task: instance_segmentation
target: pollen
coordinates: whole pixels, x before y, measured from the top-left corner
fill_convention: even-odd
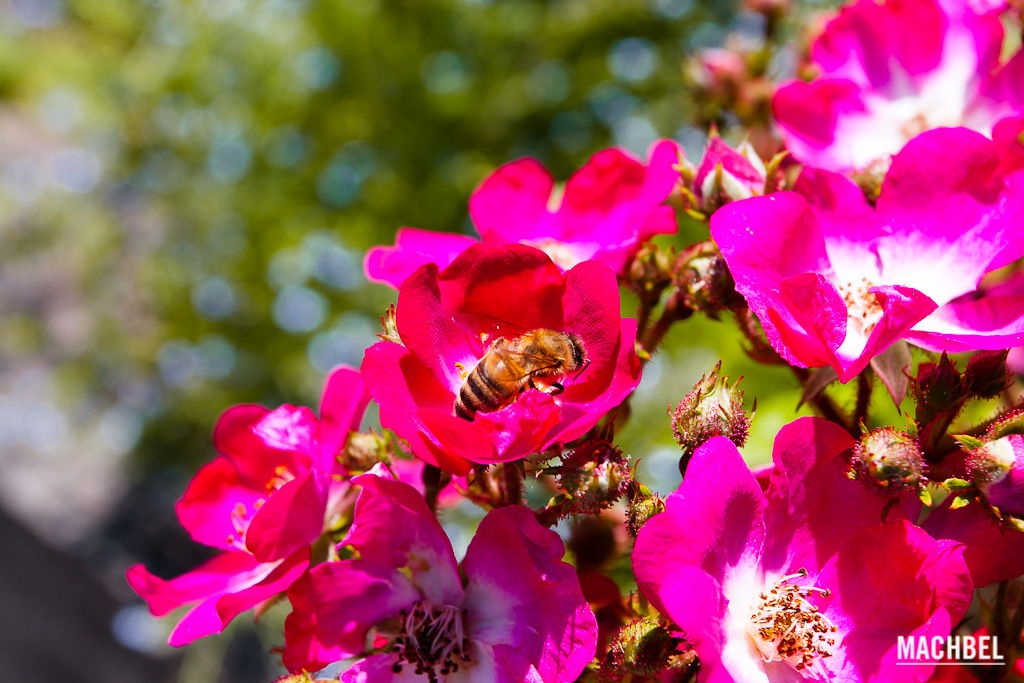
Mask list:
[[[797,670],[812,669],[822,659],[832,656],[835,648],[837,627],[812,604],[806,599],[815,593],[827,598],[830,593],[827,589],[789,584],[793,579],[807,577],[807,570],[801,569],[796,573],[782,577],[768,592],[761,593],[750,618],[748,632],[764,662],[785,661]]]
[[[396,659],[393,669],[394,673],[400,673],[405,665],[412,666],[416,675],[426,675],[430,683],[438,683],[440,676],[446,676],[457,671],[461,665],[469,661],[469,642],[465,633],[463,620],[465,615],[463,608],[449,605],[436,606],[426,601],[419,601],[401,612],[401,631],[391,646]]]
[[[876,295],[869,290],[875,285],[865,278],[858,281],[853,281],[837,285],[837,289],[847,307],[848,324],[857,330],[865,337],[869,336],[883,315],[883,309]]]

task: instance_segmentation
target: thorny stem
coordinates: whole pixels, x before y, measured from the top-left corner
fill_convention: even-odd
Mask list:
[[[859,429],[861,425],[866,422],[870,399],[872,391],[872,383],[868,371],[863,371],[857,377],[857,390],[856,405],[854,414],[852,428]]]
[[[811,404],[821,416],[840,425],[856,439],[859,435],[856,425],[851,425],[849,419],[838,407],[831,397],[822,391],[809,400]],[[793,373],[803,386],[811,375],[806,369],[790,366]]]
[[[524,473],[520,466],[521,461],[516,462],[507,462],[502,465],[504,477],[504,505],[521,505],[523,501],[523,491]]]
[[[669,298],[659,318],[650,328],[642,331],[640,339],[640,346],[648,354],[648,358],[652,357],[657,348],[661,343],[671,327],[675,322],[687,319],[693,314],[693,310],[689,308],[684,304],[680,295],[676,293]]]
[[[429,509],[436,514],[438,494],[443,486],[442,479],[448,477],[437,467],[429,464],[425,464],[422,474],[422,480],[424,485],[425,497]]]

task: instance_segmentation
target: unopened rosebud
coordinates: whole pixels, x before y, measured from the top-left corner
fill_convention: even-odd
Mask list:
[[[923,484],[926,467],[923,455],[915,437],[891,427],[882,427],[864,434],[854,450],[852,465],[854,473],[860,478],[868,479],[883,487],[917,489]]]
[[[969,361],[963,375],[964,386],[969,394],[982,398],[993,398],[999,395],[1012,384],[1012,377],[1007,368],[1007,350],[1000,351],[983,351],[975,354]]]
[[[349,435],[344,449],[339,458],[343,466],[350,472],[365,472],[379,462],[391,462],[392,451],[387,438],[372,431],[367,432],[354,432]]]
[[[665,288],[671,284],[673,263],[675,256],[672,250],[663,249],[654,244],[646,244],[639,250],[630,263],[627,273],[627,283],[643,301],[652,304],[657,302]]]
[[[720,376],[721,361],[719,361],[711,373],[701,378],[679,404],[669,411],[675,438],[685,453],[690,453],[713,436],[725,436],[738,446],[744,445],[748,436],[751,418],[743,405],[743,391],[738,387],[742,378],[730,387],[727,378]]]
[[[380,318],[381,326],[381,332],[377,335],[381,340],[393,342],[399,344],[403,343],[399,334],[397,324],[397,310],[395,305],[391,304]]]
[[[702,203],[700,207],[708,214],[728,202],[744,199],[764,193],[767,171],[763,162],[749,143],[744,141],[737,149],[733,149],[719,137],[712,137],[694,181],[694,193]]]
[[[719,314],[726,310],[736,311],[744,309],[747,303],[736,290],[733,278],[724,259],[713,242],[708,241],[694,245],[686,249],[676,260],[674,272],[674,279],[684,306],[689,309],[703,312],[713,319],[718,319]]]
[[[556,477],[556,482],[562,496],[562,508],[565,514],[594,514],[609,507],[617,500],[622,497],[633,481],[633,472],[628,460],[619,449],[605,439],[589,439],[563,457],[563,462]]]
[[[984,444],[970,453],[967,463],[968,474],[973,482],[984,495],[989,504],[998,509],[1001,514],[1024,519],[1024,436],[1012,434]]]
[[[965,393],[962,375],[944,352],[938,363],[923,363],[919,366],[917,376],[912,384],[912,389],[917,406],[917,424],[925,424],[941,414],[958,411],[964,399]]]
[[[698,52],[688,65],[689,78],[697,85],[717,95],[724,95],[737,88],[738,84],[747,76],[747,67],[743,56],[735,51],[721,48],[709,48]]]
[[[627,680],[626,676],[654,676],[669,668],[675,668],[672,660],[679,657],[687,648],[684,640],[675,632],[671,631],[655,617],[647,616],[638,618],[620,628],[611,641],[602,670],[604,680]]]
[[[630,501],[626,511],[626,528],[634,538],[646,522],[654,516],[665,510],[665,500],[657,494],[650,491],[645,485],[637,483],[637,493]]]

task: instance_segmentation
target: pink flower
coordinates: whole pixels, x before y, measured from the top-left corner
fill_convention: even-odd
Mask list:
[[[366,656],[340,675],[340,681],[462,681],[468,683],[556,683],[575,680],[595,654],[598,624],[583,597],[574,568],[561,561],[565,549],[557,534],[539,525],[530,510],[517,506],[494,509],[481,522],[459,571],[449,540],[419,494],[401,483],[368,473],[352,480],[363,488],[356,505],[354,523],[343,543],[358,552],[358,558],[317,565],[288,592],[295,611],[286,619],[284,661],[290,671],[317,670],[334,661]]]
[[[397,329],[403,343],[381,342],[367,349],[361,369],[369,390],[380,407],[381,424],[406,440],[416,456],[456,475],[467,473],[471,463],[507,462],[580,437],[629,394],[639,383],[640,367],[634,348],[636,325],[633,319],[621,319],[617,278],[606,265],[588,260],[563,273],[543,252],[529,246],[479,244],[469,248],[442,272],[433,263],[422,267],[404,282],[397,301]],[[455,415],[456,398],[471,372],[499,336],[509,339],[540,329],[577,335],[587,361],[580,371],[561,378],[565,391],[556,395],[531,387],[496,410],[478,411],[472,421]]]
[[[159,617],[186,604],[197,603],[172,632],[169,643],[177,647],[207,635],[220,632],[233,617],[286,590],[308,567],[310,545],[320,536],[348,488],[336,458],[350,430],[357,429],[369,399],[358,371],[341,367],[328,377],[321,403],[321,417],[318,421],[310,410],[286,405],[271,411],[256,405],[233,406],[221,416],[214,431],[214,445],[221,454],[197,473],[177,505],[178,518],[196,541],[226,551],[193,571],[168,581],[153,575],[139,564],[127,571],[128,583],[148,604],[152,613]]]
[[[899,151],[907,141],[924,130],[946,126],[965,126],[988,135],[999,118],[1024,111],[1024,53],[1019,52],[1002,66],[999,62],[1004,32],[999,15],[1006,3],[982,5],[961,0],[858,0],[844,7],[811,46],[811,59],[821,76],[811,82],[790,82],[778,89],[771,104],[788,149],[802,162],[833,171],[860,170]]]
[[[708,683],[814,680],[859,681],[926,681],[931,667],[895,668],[898,635],[946,635],[971,603],[972,586],[959,543],[936,540],[894,511],[881,523],[885,499],[845,476],[853,441],[838,425],[816,418],[803,418],[782,428],[775,440],[770,488],[764,493],[733,444],[716,436],[695,452],[679,489],[667,498],[665,511],[653,517],[639,532],[633,558],[634,570],[642,593],[685,632],[700,657],[702,680]]]
[[[773,347],[790,363],[804,367],[833,366],[844,383],[856,375],[875,357],[901,337],[932,350],[1000,349],[1024,344],[1024,301],[1004,297],[998,302],[975,292],[983,275],[1024,255],[1024,233],[1017,222],[1024,211],[1024,173],[1000,173],[1001,157],[994,143],[967,129],[940,129],[917,136],[895,157],[874,208],[852,182],[836,174],[805,167],[794,192],[783,192],[728,204],[711,217],[711,231],[738,286],[762,324]]]
[[[469,200],[469,212],[484,243],[520,243],[543,249],[564,271],[586,260],[601,260],[620,276],[637,249],[654,234],[674,233],[677,229],[674,213],[665,203],[674,190],[679,174],[675,167],[682,152],[676,143],[664,139],[652,147],[647,165],[617,147],[597,152],[566,184],[563,195],[553,203],[554,180],[536,159],[526,158],[504,165],[485,179]],[[393,247],[376,247],[368,252],[364,266],[368,279],[398,287],[422,264],[433,263],[442,269],[475,240],[466,236],[405,228],[399,231]]]

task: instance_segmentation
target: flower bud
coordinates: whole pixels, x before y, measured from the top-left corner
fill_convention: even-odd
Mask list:
[[[691,246],[681,253],[676,261],[673,278],[685,307],[694,310],[701,311],[713,319],[718,319],[719,314],[725,310],[739,311],[746,307],[746,302],[736,290],[733,278],[724,259],[713,242],[708,241]]]
[[[891,427],[882,427],[864,434],[855,448],[852,462],[854,475],[858,478],[871,480],[883,487],[892,488],[918,488],[923,484],[926,467],[923,455],[914,437]]]
[[[720,376],[721,361],[719,361],[711,373],[701,378],[679,404],[669,411],[675,438],[685,453],[690,453],[713,436],[725,436],[738,446],[744,445],[748,436],[751,418],[743,405],[743,391],[738,387],[742,378],[730,387],[727,378]]]
[[[387,437],[370,432],[354,432],[349,435],[344,449],[339,458],[346,469],[351,472],[366,472],[378,462],[390,462],[392,457],[392,450]]]
[[[985,351],[977,353],[970,359],[963,375],[965,387],[969,394],[982,398],[993,398],[999,395],[1012,384],[1012,377],[1008,371],[1006,362],[1008,350],[1000,351]]]
[[[672,251],[660,248],[654,244],[646,244],[639,250],[630,263],[627,273],[627,282],[642,300],[652,305],[658,301],[664,289],[672,283],[672,268],[675,255]]]
[[[628,460],[619,449],[605,439],[590,439],[563,456],[563,463],[555,479],[563,497],[562,514],[595,514],[608,507],[624,495],[633,480],[633,472]]]
[[[767,171],[763,162],[748,142],[743,142],[737,149],[733,149],[718,137],[713,137],[710,141],[694,181],[694,193],[701,202],[701,207],[706,213],[710,213],[724,204],[764,193]]]
[[[670,668],[677,668],[680,656],[689,648],[677,632],[671,631],[663,625],[657,617],[648,616],[638,618],[623,626],[613,637],[602,670],[602,679],[611,681],[628,680],[627,676],[654,676]]]
[[[635,537],[644,524],[651,518],[665,509],[665,502],[663,498],[638,482],[637,486],[638,492],[630,501],[626,511],[626,527],[630,534]]]
[[[998,509],[1002,515],[1010,515],[1019,519],[1024,519],[1024,436],[1012,434],[987,443],[972,451],[968,458],[967,467],[970,478],[985,496],[989,504]]]
[[[985,434],[985,441],[992,441],[1013,434],[1024,434],[1024,410],[1018,409],[1009,412],[995,419],[989,426]]]

